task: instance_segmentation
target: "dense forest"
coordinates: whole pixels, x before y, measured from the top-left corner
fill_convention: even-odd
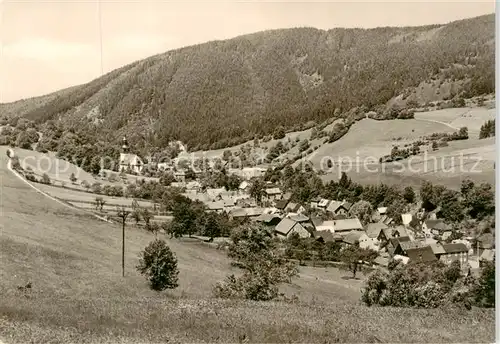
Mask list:
[[[260,32],[223,41],[215,41],[171,51],[142,60],[113,71],[89,83],[46,96],[0,106],[0,116],[22,116],[39,123],[56,121],[92,142],[103,141],[114,144],[125,134],[137,149],[146,150],[152,147],[166,147],[170,140],[182,140],[191,150],[223,148],[256,138],[273,135],[278,130],[301,130],[307,124],[320,123],[333,117],[340,117],[352,108],[361,107],[367,111],[394,111],[387,108],[387,103],[397,97],[403,99],[400,107],[444,98],[455,99],[494,92],[494,37],[495,19],[493,14],[442,25],[396,28],[318,30],[313,28],[284,29]],[[448,95],[434,93],[435,99],[422,97],[417,91],[425,84],[435,84],[440,82],[455,83]]]

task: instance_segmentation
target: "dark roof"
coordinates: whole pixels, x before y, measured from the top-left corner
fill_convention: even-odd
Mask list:
[[[321,218],[316,216],[312,216],[311,218],[311,222],[312,222],[314,226],[318,226],[320,225],[325,221]]]
[[[399,243],[404,242],[411,242],[410,238],[407,236],[401,236],[403,237],[394,238],[390,238],[389,240],[395,248],[396,247],[397,247]]]
[[[325,231],[314,231],[313,234],[314,238],[318,239],[321,238],[322,238],[324,242],[328,242],[335,241],[333,233],[329,231],[323,230]]]
[[[416,248],[408,249],[406,253],[412,262],[429,262],[436,261],[437,259],[433,252],[432,248],[429,246],[423,246],[425,247],[420,247]]]
[[[257,217],[254,219],[258,222],[269,223],[280,220],[280,218],[278,215],[268,214],[262,214]]]
[[[284,199],[277,201],[276,204],[275,208],[282,210],[285,209],[289,201]]]
[[[349,202],[345,202],[341,205],[347,210],[348,210],[352,207],[352,203]]]
[[[404,252],[406,252],[410,249],[422,247],[427,245],[422,242],[418,241],[402,241],[404,242],[399,242],[399,244],[401,248]]]
[[[369,237],[373,238],[377,238],[379,235],[381,230],[388,227],[385,224],[381,223],[369,223],[366,227],[366,232]]]
[[[460,253],[469,251],[464,243],[451,243],[449,244],[444,244],[442,245],[446,253],[447,254]]]
[[[392,229],[392,234],[393,238],[397,233],[399,236],[400,237],[407,237],[408,235],[408,233],[405,227],[401,225]]]
[[[297,212],[302,206],[302,205],[298,203],[294,203],[290,202],[289,204],[288,202],[287,208],[292,212]]]

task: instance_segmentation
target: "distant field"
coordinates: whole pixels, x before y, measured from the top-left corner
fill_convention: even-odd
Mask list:
[[[482,108],[456,108],[439,110],[426,112],[416,113],[414,118],[426,120],[439,121],[446,123],[456,128],[467,127],[469,131],[469,134],[473,134],[476,139],[482,125],[488,120],[495,119],[496,109],[489,109],[481,107]]]
[[[423,180],[427,180],[454,188],[460,187],[461,180],[467,177],[477,182],[486,182],[494,184],[495,180],[494,164],[495,160],[495,138],[479,140],[477,131],[469,130],[469,140],[450,142],[448,147],[441,147],[437,152],[429,151],[427,155],[422,154],[400,163],[406,166],[405,171],[401,171],[397,164],[387,164],[383,166],[378,163],[378,158],[389,153],[394,145],[403,146],[425,136],[438,132],[453,132],[457,130],[454,126],[470,125],[473,129],[478,131],[481,125],[488,119],[494,118],[494,109],[478,108],[467,108],[463,109],[449,109],[415,114],[416,119],[406,120],[377,121],[369,119],[364,119],[354,124],[346,135],[336,142],[323,145],[316,151],[306,158],[311,161],[316,168],[322,168],[328,173],[321,178],[326,181],[340,179],[341,172],[345,171],[352,179],[362,183],[382,183],[419,186]],[[343,161],[342,168],[335,166],[328,168],[326,161],[328,156],[336,162]],[[458,168],[463,155],[463,169]]]
[[[321,162],[324,157],[330,157],[337,161],[344,158],[356,159],[358,156],[361,160],[371,157],[375,158],[378,162],[379,157],[390,153],[393,145],[403,145],[435,132],[453,132],[456,131],[446,125],[416,120],[398,120],[380,121],[369,119],[364,119],[353,124],[347,134],[339,140],[326,144],[321,147],[308,158],[315,167],[320,167]]]
[[[0,336],[5,343],[92,343],[221,342],[232,343],[245,341],[262,343],[288,342],[492,342],[494,337],[494,310],[425,310],[366,307],[358,304],[362,280],[344,280],[348,273],[332,268],[300,268],[300,278],[294,279],[293,284],[282,289],[290,295],[297,294],[300,300],[298,304],[225,301],[210,298],[212,286],[227,275],[236,271],[230,265],[225,253],[187,239],[167,241],[179,260],[179,289],[170,292],[158,293],[149,290],[144,279],[135,272],[139,252],[154,236],[129,225],[126,231],[126,278],[121,278],[121,229],[119,225],[101,222],[90,216],[72,211],[34,191],[5,168],[6,160],[4,149],[0,147],[0,166],[2,213],[0,244],[2,255],[0,269]],[[34,285],[28,298],[19,294],[16,287],[30,282]]]

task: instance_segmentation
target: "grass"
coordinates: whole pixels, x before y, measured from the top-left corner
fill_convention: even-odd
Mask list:
[[[167,240],[179,261],[179,288],[173,291],[158,293],[149,290],[145,280],[135,270],[140,250],[153,239],[152,235],[131,226],[127,227],[126,240],[126,277],[121,278],[121,228],[72,211],[34,191],[5,169],[5,153],[0,151],[2,162],[0,171],[2,204],[0,286],[0,337],[6,344],[32,342],[43,343],[124,342],[128,343],[147,342],[339,342],[492,342],[494,334],[494,312],[482,310],[463,311],[395,309],[368,308],[359,304],[360,288],[363,280],[343,280],[348,273],[332,268],[300,267],[300,277],[282,289],[289,295],[296,294],[301,302],[295,304],[281,303],[259,303],[243,301],[223,301],[211,298],[211,287],[228,274],[236,271],[230,265],[225,253],[191,239]],[[33,283],[32,292],[25,294],[21,293],[15,288],[29,281]]]
[[[70,177],[73,172],[78,179],[78,184],[85,180],[91,184],[95,183],[97,180],[92,175],[73,164],[67,161],[57,158],[53,152],[43,153],[25,149],[15,148],[14,151],[19,158],[22,167],[25,168],[30,167],[36,174],[40,175],[47,174],[51,180],[71,184]]]
[[[131,206],[133,200],[132,198],[118,197],[114,197],[102,195],[92,194],[94,193],[76,191],[49,185],[45,185],[40,183],[36,183],[35,186],[39,189],[51,195],[51,196],[71,202],[84,204],[85,203],[93,203],[96,197],[101,197],[109,204],[118,205]],[[148,208],[153,207],[153,203],[145,201],[138,201],[139,206]]]
[[[448,124],[454,127],[459,128],[464,126],[468,128],[470,135],[477,137],[481,127],[487,120],[495,119],[495,109],[490,109],[482,107],[476,108],[456,108],[439,110],[426,112],[416,113],[414,118],[418,119],[440,121]]]
[[[459,187],[462,179],[469,178],[477,182],[486,182],[494,184],[495,180],[494,162],[495,158],[495,138],[482,140],[477,139],[477,133],[471,132],[469,140],[449,142],[449,146],[440,148],[435,152],[429,151],[427,156],[421,155],[401,162],[405,167],[412,166],[402,171],[394,164],[386,164],[382,167],[378,162],[378,158],[391,152],[392,146],[396,144],[400,146],[436,132],[452,132],[457,131],[448,125],[461,126],[459,121],[463,121],[462,114],[467,113],[467,120],[474,121],[475,128],[483,124],[487,116],[491,116],[492,110],[481,108],[449,109],[415,114],[416,119],[404,120],[377,121],[369,119],[364,119],[354,124],[346,135],[336,142],[323,145],[308,158],[316,168],[321,168],[324,157],[332,157],[336,162],[342,159],[348,163],[341,168],[335,166],[322,177],[324,181],[337,180],[343,170],[355,181],[366,184],[379,183],[412,185],[418,187],[425,180],[444,185],[451,188]],[[464,167],[461,171],[458,165],[461,154],[469,160],[464,160]],[[456,166],[454,170],[449,169],[452,165]],[[326,168],[326,162],[323,162],[323,168]],[[427,169],[422,168],[427,163]],[[481,161],[476,165],[477,160]]]

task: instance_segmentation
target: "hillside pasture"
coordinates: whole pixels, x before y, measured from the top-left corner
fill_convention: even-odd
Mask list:
[[[354,180],[364,184],[381,183],[420,186],[423,180],[427,180],[454,188],[459,188],[462,179],[469,178],[477,182],[486,182],[494,184],[495,180],[494,166],[495,162],[495,138],[480,140],[472,135],[468,140],[456,141],[451,141],[447,147],[440,147],[437,151],[427,150],[418,155],[396,163],[387,163],[382,165],[377,161],[382,156],[390,154],[392,147],[396,145],[400,147],[437,132],[451,133],[457,131],[447,123],[436,122],[422,118],[417,119],[403,120],[376,121],[371,119],[364,119],[354,124],[346,135],[337,141],[322,146],[310,155],[306,159],[312,162],[313,166],[326,172],[321,178],[326,181],[340,179],[341,172],[345,172]],[[440,120],[446,120],[453,124],[463,109],[447,109],[451,111],[441,110],[436,118]],[[332,159],[334,164],[330,169],[326,163],[328,158]],[[480,110],[479,114],[486,114],[486,111]],[[464,165],[462,169],[458,168],[460,164]],[[404,166],[404,171],[400,166]]]
[[[70,177],[73,172],[79,183],[80,183],[84,180],[91,184],[92,184],[98,181],[89,173],[75,165],[67,161],[57,158],[54,152],[42,153],[35,151],[17,148],[14,149],[14,154],[19,157],[20,164],[24,169],[31,168],[35,174],[40,176],[46,173],[50,179],[56,182],[63,182],[68,184],[71,183]]]
[[[436,132],[454,132],[455,130],[443,124],[439,124],[411,119],[407,120],[393,120],[379,121],[371,119],[362,119],[352,125],[348,133],[338,140],[332,143],[325,144],[306,158],[312,163],[314,167],[320,168],[322,159],[329,157],[336,161],[343,158],[348,159],[354,162],[357,157],[362,163],[364,159],[373,158],[378,162],[378,159],[384,155],[390,154],[391,150],[394,145],[400,146]]]
[[[488,120],[495,119],[496,114],[496,110],[483,107],[477,107],[475,108],[455,108],[424,112],[415,113],[415,119],[422,120],[443,122],[455,128],[467,127],[469,131],[469,136],[476,139],[482,125]]]

